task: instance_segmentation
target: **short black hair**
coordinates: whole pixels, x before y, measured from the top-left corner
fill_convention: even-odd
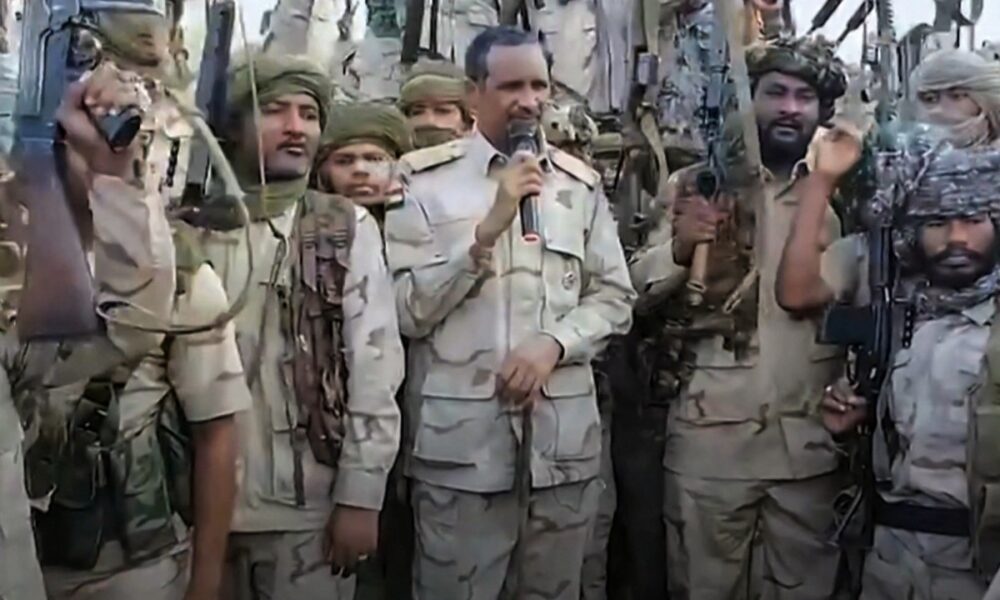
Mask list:
[[[541,47],[549,71],[551,71],[553,59],[544,42],[544,35],[531,32],[515,27],[503,25],[487,28],[474,38],[466,51],[465,58],[465,72],[467,77],[475,83],[480,83],[486,79],[488,75],[487,57],[494,46],[512,47],[532,44],[536,44]]]

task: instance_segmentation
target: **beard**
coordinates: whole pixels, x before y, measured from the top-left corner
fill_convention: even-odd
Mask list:
[[[963,246],[956,246],[950,245],[940,252],[932,256],[923,257],[923,270],[932,286],[959,290],[970,286],[983,276],[992,270],[996,263],[997,245],[995,241],[988,255],[975,251]]]
[[[758,128],[762,157],[766,164],[786,165],[793,164],[805,157],[810,143],[816,131],[816,125],[810,126],[799,120],[776,120]]]

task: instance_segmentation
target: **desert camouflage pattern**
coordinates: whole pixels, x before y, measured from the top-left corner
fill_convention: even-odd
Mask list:
[[[607,594],[608,547],[617,504],[617,494],[611,450],[611,406],[604,406],[601,411],[602,433],[602,448],[598,481],[602,484],[596,512],[585,546],[580,585],[580,600],[606,600]]]
[[[829,472],[837,466],[835,447],[819,420],[818,406],[823,388],[841,373],[843,349],[815,342],[816,320],[793,318],[778,307],[774,294],[774,283],[783,248],[798,204],[792,182],[768,175],[755,209],[754,263],[760,277],[757,286],[745,286],[749,291],[741,302],[756,302],[758,319],[746,355],[738,360],[732,351],[723,347],[722,336],[707,335],[692,342],[694,374],[686,391],[674,402],[669,419],[665,468],[684,475],[731,479],[802,479]],[[632,257],[630,271],[643,308],[669,301],[686,280],[686,269],[673,261],[670,215],[665,214],[643,248]],[[826,237],[831,241],[840,236],[839,221],[831,208],[826,219]],[[717,315],[699,315],[692,327],[708,327]],[[675,191],[677,182],[687,171],[675,174],[671,188]],[[709,272],[710,280],[731,274]],[[735,281],[740,283],[745,274],[736,274]]]
[[[343,334],[349,375],[344,444],[337,471],[317,463],[309,450],[302,457],[305,505],[296,507],[292,439],[298,412],[291,379],[291,354],[281,321],[290,284],[299,203],[271,220],[252,222],[250,231],[255,263],[248,303],[235,320],[238,344],[253,398],[253,409],[237,416],[241,442],[239,464],[241,480],[233,526],[233,532],[272,532],[321,531],[335,503],[376,510],[382,506],[387,477],[399,445],[400,416],[394,395],[403,375],[403,357],[389,277],[383,258],[381,234],[369,212],[357,207],[357,224],[345,282]],[[216,268],[230,294],[241,289],[246,278],[247,250],[243,231],[203,231],[199,240],[206,257]]]
[[[536,406],[531,480],[540,488],[589,479],[598,474],[601,432],[590,360],[602,349],[609,335],[624,333],[631,323],[632,291],[614,224],[594,170],[559,150],[546,150],[547,186],[539,202],[543,241],[536,246],[523,243],[517,222],[495,245],[492,268],[480,272],[468,254],[476,226],[492,205],[497,184],[488,174],[506,159],[479,133],[472,137],[405,155],[403,167],[412,173],[405,205],[386,214],[387,249],[402,332],[412,339],[408,402],[416,401],[409,473],[416,479],[439,486],[477,492],[508,491],[513,484],[514,446],[520,431],[519,417],[495,400],[495,375],[507,354],[527,337],[540,333],[552,335],[564,348],[564,357],[542,390],[547,400]]]
[[[184,192],[190,156],[191,141],[194,136],[193,127],[180,112],[175,103],[165,97],[162,89],[155,89],[151,95],[153,101],[144,119],[140,134],[143,148],[146,170],[144,177],[144,184],[146,189],[162,194],[169,208],[178,205]]]
[[[127,562],[123,548],[118,542],[110,541],[105,544],[95,568],[89,572],[56,567],[44,567],[45,584],[49,600],[133,600],[137,598],[152,600],[182,600],[186,590],[188,577],[187,570],[189,555],[185,546],[178,546],[158,557],[127,568],[121,567]]]
[[[744,573],[753,537],[758,535],[765,547],[782,547],[778,557],[794,550],[795,564],[811,566],[805,572],[817,587],[809,589],[828,591],[838,561],[816,519],[829,519],[833,492],[829,485],[795,485],[834,471],[838,463],[834,443],[820,422],[818,405],[824,387],[833,382],[843,369],[843,349],[816,343],[816,320],[793,318],[776,304],[774,288],[777,269],[798,203],[792,182],[767,174],[761,195],[750,195],[744,190],[737,198],[737,210],[754,210],[753,265],[750,273],[730,273],[720,268],[717,255],[708,276],[710,290],[719,279],[733,278],[726,286],[756,310],[756,323],[743,356],[737,356],[714,329],[730,318],[721,311],[694,315],[691,328],[705,332],[688,341],[682,359],[689,374],[678,395],[665,393],[666,398],[674,397],[669,411],[663,464],[667,472],[665,496],[668,548],[667,569],[670,588],[690,591],[691,597],[729,597],[718,590],[737,585]],[[682,301],[686,270],[673,261],[668,210],[645,244],[632,258],[631,273],[642,311]],[[839,220],[830,208],[827,215],[826,236],[830,241],[840,236]],[[672,351],[673,335],[647,331],[662,352]],[[790,524],[772,502],[782,503],[793,514],[812,515]],[[670,187],[672,197],[689,169],[673,175]],[[674,381],[675,373],[657,374],[658,381]],[[785,495],[779,482],[786,482],[797,491]],[[822,506],[822,515],[802,511],[811,506]],[[711,573],[727,573],[727,577],[707,577]],[[723,554],[718,543],[726,539]]]
[[[839,549],[829,542],[834,497],[843,487],[842,477],[834,473],[805,479],[777,481],[759,480],[711,479],[666,471],[664,505],[667,541],[667,575],[670,598],[738,599],[763,598],[806,600],[826,600],[833,598],[839,563]]]
[[[531,28],[538,33],[553,56],[552,78],[568,87],[583,97],[589,99],[599,94],[596,79],[599,62],[597,54],[598,38],[597,8],[595,2],[578,0],[537,3],[529,0],[527,4]]]
[[[412,502],[416,522],[415,597],[420,600],[444,598],[464,598],[472,600],[490,600],[515,597],[580,600],[580,571],[585,545],[602,486],[599,480],[593,479],[533,491],[530,501],[527,540],[518,540],[517,534],[520,511],[515,494],[510,492],[486,495],[461,491],[418,481],[413,485]],[[512,571],[517,567],[511,557],[515,544],[525,543],[523,580],[520,590],[511,589]]]
[[[881,400],[886,403],[899,444],[890,466],[887,453],[877,454],[876,474],[891,481],[891,487],[881,495],[888,502],[908,502],[930,507],[960,509],[969,508],[966,466],[971,395],[981,382],[981,369],[995,308],[992,298],[964,311],[917,323],[910,347],[897,350],[891,373],[891,383]],[[973,551],[969,537],[955,537],[899,530],[877,526],[874,551],[866,564],[864,584],[867,598],[899,598],[900,590],[909,591],[908,597],[923,599],[947,597],[981,597],[985,590],[985,582],[973,568]]]
[[[297,600],[351,600],[355,598],[356,578],[331,576],[329,563],[322,553],[323,530],[314,531],[243,533],[233,533],[229,539],[224,588],[230,589],[231,597],[238,600],[292,599]]]

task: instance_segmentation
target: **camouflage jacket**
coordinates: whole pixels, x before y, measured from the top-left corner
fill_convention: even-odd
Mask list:
[[[481,271],[469,254],[476,226],[492,205],[497,186],[489,171],[506,159],[479,133],[469,138],[408,154],[402,161],[411,174],[404,206],[386,213],[386,238],[402,332],[412,339],[406,405],[416,426],[407,442],[410,474],[420,480],[453,488],[489,492],[512,489],[515,440],[520,430],[519,418],[496,399],[495,376],[507,354],[530,336],[547,333],[560,343],[565,353],[542,391],[547,400],[535,407],[532,482],[542,487],[596,476],[600,446],[600,426],[590,363],[611,335],[627,332],[634,298],[612,217],[595,171],[559,150],[545,150],[546,186],[538,202],[543,241],[527,245],[517,233],[517,221],[495,244],[492,267]]]
[[[898,439],[896,454],[891,457],[885,452],[876,452],[876,476],[891,483],[881,496],[888,502],[905,502],[938,508],[969,508],[966,464],[970,398],[982,381],[982,365],[992,320],[995,316],[995,301],[991,299],[960,313],[917,323],[910,347],[898,349],[894,358],[889,382],[880,401],[887,407],[892,429]],[[898,530],[890,533],[913,554],[936,566],[963,570],[972,568],[972,550],[969,538]],[[876,440],[881,443],[885,438],[876,435]]]
[[[260,221],[250,224],[255,264],[248,303],[236,320],[238,345],[250,383],[254,408],[238,418],[241,443],[239,463],[242,479],[233,526],[234,531],[290,531],[322,529],[335,503],[376,510],[382,505],[388,474],[399,446],[400,418],[394,395],[403,377],[404,361],[380,232],[373,217],[362,208],[356,208],[357,221],[344,288],[342,333],[348,370],[345,439],[336,471],[318,463],[307,449],[302,458],[305,506],[297,507],[292,439],[298,407],[294,394],[290,344],[283,327],[284,303],[289,301],[290,279],[298,245],[295,234],[301,203],[268,222]],[[216,266],[230,294],[242,289],[247,276],[246,243],[242,229],[227,232],[203,231],[199,240],[207,258]]]
[[[823,388],[841,373],[844,350],[815,342],[816,320],[791,316],[777,305],[774,289],[776,273],[798,203],[793,182],[768,176],[761,195],[751,202],[755,223],[752,244],[753,264],[758,274],[758,285],[747,287],[740,303],[755,308],[756,324],[745,356],[739,357],[724,345],[723,335],[700,335],[688,346],[694,355],[691,380],[670,409],[665,467],[680,473],[708,477],[744,479],[801,479],[831,471],[838,465],[833,442],[820,422],[818,408]],[[687,279],[687,269],[673,261],[671,211],[667,210],[643,247],[632,258],[630,266],[632,281],[640,295],[638,306],[644,310],[672,302],[684,302],[681,292]],[[718,317],[727,317],[719,311],[695,316],[692,328],[710,330]],[[826,228],[829,241],[840,236],[839,220],[830,208]],[[720,272],[710,253],[709,288],[715,277],[732,275]],[[679,180],[687,171],[680,171],[672,177],[670,188],[674,194]]]

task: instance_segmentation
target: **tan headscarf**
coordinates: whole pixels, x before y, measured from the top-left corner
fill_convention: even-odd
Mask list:
[[[960,89],[966,91],[971,99],[980,107],[982,114],[960,123],[946,121],[945,116],[939,116],[940,121],[935,120],[934,124],[950,128],[952,141],[959,145],[974,145],[988,142],[1000,138],[1000,64],[989,61],[978,54],[962,50],[946,49],[931,54],[915,69],[911,77],[911,87],[916,92],[940,92],[952,89]]]

